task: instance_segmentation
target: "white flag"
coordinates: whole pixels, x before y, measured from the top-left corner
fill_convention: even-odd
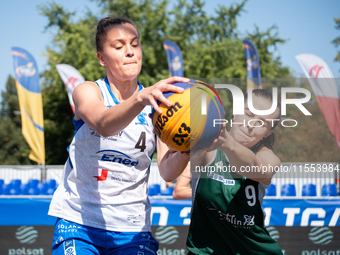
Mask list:
[[[75,87],[85,81],[82,75],[73,67],[69,65],[65,64],[57,64],[56,67],[64,83],[67,90],[68,95],[71,107],[73,111],[73,113],[75,112],[74,105],[72,97],[72,93]]]
[[[331,132],[335,138],[338,145],[340,148],[340,117],[339,102],[338,93],[335,81],[332,73],[328,66],[322,59],[317,56],[310,54],[300,54],[295,56],[303,70],[317,98],[318,103],[321,110],[324,116],[329,128]]]

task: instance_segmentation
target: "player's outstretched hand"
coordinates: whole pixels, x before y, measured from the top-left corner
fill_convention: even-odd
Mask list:
[[[226,146],[228,143],[229,135],[226,129],[226,125],[224,123],[223,125],[219,135],[211,144],[206,147],[202,149],[200,149],[193,153],[193,156],[197,157],[201,157],[202,156],[204,152],[209,152],[217,149],[221,149],[222,146]]]
[[[182,83],[187,83],[191,80],[188,78],[181,77],[175,76],[171,77],[163,80],[161,80],[155,84],[154,85],[142,90],[139,92],[137,97],[138,101],[142,103],[144,105],[152,105],[155,110],[156,111],[161,114],[163,112],[160,108],[157,103],[157,100],[171,108],[172,102],[167,99],[163,96],[163,92],[171,91],[177,93],[183,93],[184,89],[180,87],[173,85],[173,83],[184,82]]]

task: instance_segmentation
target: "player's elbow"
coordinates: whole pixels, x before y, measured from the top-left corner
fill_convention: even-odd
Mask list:
[[[175,188],[172,194],[172,195],[175,200],[179,200],[180,198],[177,191],[176,190]]]
[[[177,178],[175,177],[170,176],[167,174],[162,174],[162,172],[160,172],[161,177],[162,177],[165,182],[171,182],[175,180]]]

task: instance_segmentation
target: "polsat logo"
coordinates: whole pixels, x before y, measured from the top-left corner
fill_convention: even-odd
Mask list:
[[[35,243],[38,237],[38,231],[33,228],[35,227],[31,226],[22,226],[17,229],[16,234],[15,234],[20,243],[29,244]]]
[[[179,237],[179,233],[177,229],[173,226],[160,226],[162,227],[158,227],[155,233],[155,238],[159,243],[163,244],[167,244],[167,245],[175,243]]]
[[[35,75],[36,71],[36,69],[34,67],[32,62],[30,62],[25,65],[17,67],[15,71],[18,76],[19,77],[23,76],[28,77]]]

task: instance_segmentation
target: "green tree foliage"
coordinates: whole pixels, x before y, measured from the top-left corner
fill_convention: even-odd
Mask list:
[[[35,163],[29,159],[28,156],[31,150],[25,140],[22,134],[21,129],[21,119],[18,98],[16,89],[15,80],[12,76],[9,75],[6,85],[6,91],[2,92],[2,97],[0,113],[0,165],[29,165]]]
[[[336,38],[331,42],[331,43],[335,45],[336,48],[337,46],[337,49],[340,45],[340,36]],[[336,29],[340,29],[340,18],[334,18],[335,23],[336,23],[335,27]],[[335,58],[334,61],[340,62],[340,50],[338,50],[338,53]]]
[[[42,14],[48,17],[49,22],[45,29],[56,31],[54,38],[51,44],[47,49],[46,55],[48,59],[47,63],[50,68],[42,74],[43,100],[45,140],[46,164],[63,164],[66,160],[68,155],[66,148],[71,142],[74,131],[74,127],[72,123],[72,112],[65,87],[56,69],[56,65],[61,63],[71,65],[77,69],[83,75],[86,80],[94,80],[105,76],[105,70],[100,68],[96,57],[96,53],[93,41],[96,19],[89,13],[86,18],[73,23],[71,19],[75,14],[63,10],[61,6],[53,3],[40,6]]]
[[[231,78],[246,93],[246,65],[242,40],[237,29],[237,18],[245,11],[246,1],[233,4],[229,7],[219,6],[215,9],[215,13],[209,16],[204,10],[205,2],[200,0],[186,1],[178,0],[171,11],[167,12],[169,1],[138,1],[139,5],[134,0],[124,1],[117,1],[97,0],[104,12],[110,15],[121,14],[129,17],[136,22],[139,28],[143,50],[143,67],[139,80],[146,86],[152,85],[160,79],[167,78],[169,74],[166,55],[162,42],[167,39],[174,41],[182,50],[184,65],[184,75],[187,77],[200,79],[210,84],[215,84],[222,78]],[[273,78],[289,78],[289,68],[283,67],[279,57],[273,58],[273,50],[286,41],[278,36],[277,27],[273,25],[263,32],[256,25],[253,32],[247,32],[246,38],[250,38],[258,49],[261,66],[261,77]],[[223,102],[226,116],[231,116],[231,94],[224,91],[217,91],[225,97]],[[235,78],[244,78],[236,82]]]
[[[41,13],[49,19],[45,29],[55,35],[45,53],[48,60],[48,68],[42,75],[42,86],[44,114],[46,157],[46,164],[63,164],[67,158],[67,153],[66,149],[72,138],[74,128],[71,119],[72,115],[67,96],[66,90],[55,66],[62,63],[72,65],[84,76],[85,80],[93,81],[106,76],[104,68],[99,65],[96,55],[94,40],[96,25],[100,18],[117,14],[127,16],[137,24],[140,34],[143,53],[143,65],[139,80],[144,86],[149,86],[169,76],[166,54],[162,42],[167,39],[176,42],[182,50],[185,76],[192,78],[246,78],[246,67],[242,39],[237,29],[237,19],[245,10],[246,0],[238,4],[233,4],[229,7],[219,6],[211,16],[204,11],[205,2],[199,0],[170,2],[166,0],[95,0],[102,11],[100,17],[96,17],[90,10],[82,19],[74,20],[75,12],[70,12],[54,2],[39,6]],[[255,25],[254,32],[248,32],[246,37],[251,39],[259,49],[262,77],[288,77],[289,73],[288,68],[283,67],[279,58],[273,58],[273,49],[285,41],[278,36],[276,27],[272,26],[265,31],[260,31]],[[244,92],[246,84],[242,83],[241,87]],[[231,105],[228,100],[225,105]]]
[[[187,1],[179,0],[171,11],[166,11],[170,1],[160,1],[146,0],[137,2],[132,0],[118,1],[97,0],[98,4],[103,8],[103,12],[110,15],[119,14],[127,16],[136,22],[140,30],[143,53],[143,68],[139,80],[147,78],[143,84],[152,85],[161,78],[169,77],[165,51],[161,42],[166,39],[172,40],[180,46],[183,55],[185,76],[193,78],[246,78],[246,66],[242,42],[243,38],[238,35],[236,18],[245,11],[246,0],[239,4],[235,3],[228,8],[224,6],[219,6],[215,10],[215,14],[208,16],[204,10],[205,2],[200,0]],[[289,68],[283,68],[279,58],[274,58],[271,49],[286,41],[278,37],[277,29],[274,25],[262,33],[256,25],[253,33],[247,32],[247,38],[252,39],[259,51],[261,66],[262,76],[270,78],[277,77],[289,77]]]
[[[43,102],[46,160],[47,165],[64,164],[68,156],[66,148],[71,141],[74,131],[72,120],[72,112],[65,87],[56,69],[56,64],[68,64],[74,67],[88,80],[94,81],[105,76],[105,69],[98,64],[94,42],[96,25],[100,18],[117,14],[124,15],[132,19],[139,28],[143,53],[143,65],[139,80],[144,86],[149,86],[169,76],[166,54],[162,42],[167,39],[176,42],[181,49],[184,61],[184,72],[186,77],[201,79],[209,84],[226,83],[237,85],[246,93],[246,65],[242,40],[248,38],[256,45],[259,54],[263,87],[269,90],[273,87],[287,87],[298,86],[310,89],[309,83],[305,80],[296,85],[295,78],[289,76],[289,68],[283,67],[279,57],[274,57],[275,50],[286,40],[279,38],[277,26],[269,24],[267,29],[262,31],[254,24],[254,31],[237,31],[237,20],[246,9],[247,0],[227,6],[218,6],[213,14],[205,13],[205,3],[200,0],[183,1],[151,0],[95,0],[102,12],[98,17],[89,10],[83,18],[75,19],[75,12],[70,12],[54,2],[39,6],[42,15],[47,17],[46,31],[52,33],[53,38],[44,53],[48,61],[41,78]],[[313,113],[312,117],[304,116],[296,107],[288,110],[287,116],[298,121],[298,128],[289,128],[277,127],[277,141],[275,149],[282,161],[339,161],[339,151],[315,101],[306,106]],[[2,102],[0,112],[0,164],[36,164],[28,159],[29,148],[21,133],[21,116],[14,113],[20,112],[14,79],[10,75],[6,87],[7,91],[2,93]],[[231,93],[224,90],[218,90],[226,111],[226,119],[230,119],[232,107]],[[340,39],[336,38],[333,42],[336,46],[340,45]],[[338,28],[340,28],[340,19],[335,19]],[[329,147],[320,146],[320,140]],[[340,52],[335,60],[340,61]]]

